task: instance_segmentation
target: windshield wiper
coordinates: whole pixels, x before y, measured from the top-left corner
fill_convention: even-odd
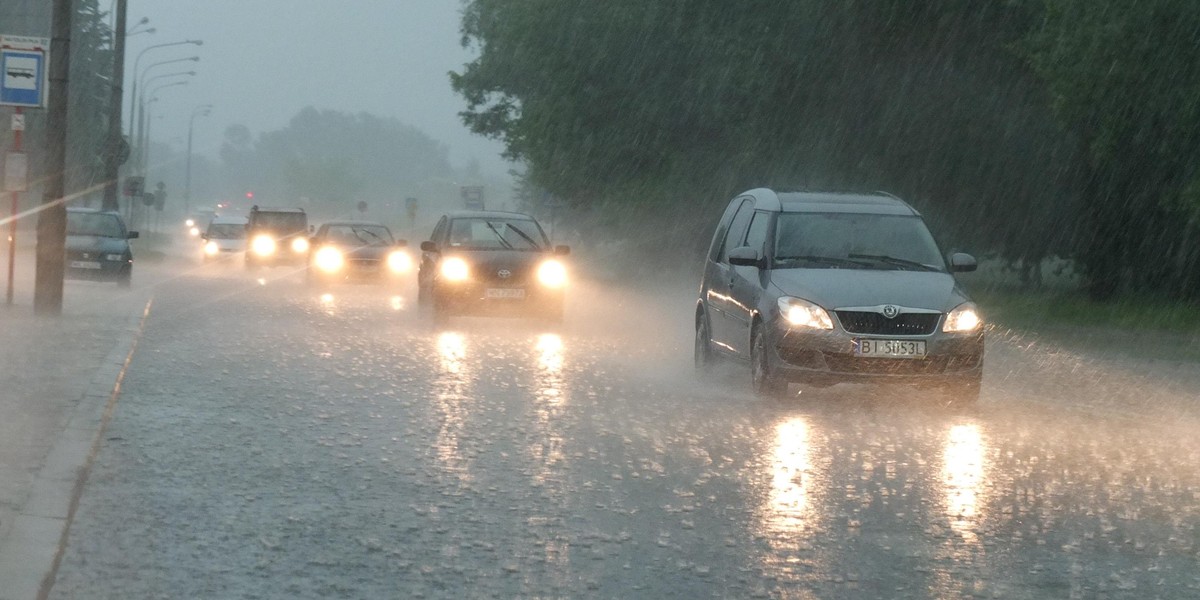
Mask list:
[[[936,267],[915,261],[884,255],[860,254],[850,254],[849,257],[855,259],[862,259],[873,260],[884,263],[898,266],[914,268],[918,270],[929,271],[941,271]]]
[[[374,232],[366,229],[358,229],[356,228],[352,230],[355,235],[362,243],[366,245],[370,245],[370,242],[364,239],[360,234],[365,233],[369,235],[385,245],[388,243],[384,240],[381,236]]]
[[[513,249],[511,242],[504,238],[498,229],[490,222],[485,221],[485,225],[496,234],[497,237],[506,249]]]
[[[778,256],[773,259],[778,262],[797,261],[805,261],[821,263],[832,265],[840,265],[865,266],[861,262],[850,260],[846,258],[816,255],[801,255],[797,256]]]
[[[506,223],[506,227],[514,231],[530,244],[533,249],[540,249],[540,245],[533,239],[524,232],[510,223]]]

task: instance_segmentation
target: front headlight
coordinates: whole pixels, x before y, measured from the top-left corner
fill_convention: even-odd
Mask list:
[[[124,260],[124,255],[120,254],[105,254],[105,259],[109,261],[120,261]]]
[[[204,249],[205,254],[209,256],[216,256],[219,252],[219,247],[216,242],[210,241],[205,244]]]
[[[276,242],[270,235],[264,234],[260,234],[253,239],[251,247],[254,253],[260,256],[268,256],[272,254],[276,251]]]
[[[341,270],[344,264],[344,259],[343,255],[338,249],[331,247],[324,247],[317,251],[314,260],[314,264],[322,271],[329,273],[333,273]]]
[[[831,319],[827,311],[814,303],[799,298],[789,297],[780,297],[778,301],[778,307],[783,318],[791,327],[803,327],[826,330],[834,328]]]
[[[567,276],[565,267],[561,262],[552,259],[542,262],[537,271],[537,277],[539,282],[543,285],[550,288],[558,288],[562,287],[566,284]]]
[[[291,243],[291,249],[296,253],[304,253],[309,250],[310,246],[308,239],[301,237],[295,237]]]
[[[392,251],[387,257],[387,267],[394,273],[405,273],[411,270],[412,264],[411,257],[405,251]]]
[[[981,327],[982,321],[976,306],[972,303],[968,302],[957,307],[947,314],[942,330],[949,333],[958,333],[975,331]]]
[[[440,271],[442,277],[448,281],[455,282],[465,281],[469,276],[469,268],[467,264],[463,259],[456,257],[450,257],[445,259],[441,262]]]
[[[185,226],[190,228],[195,226],[196,224],[194,220],[189,218],[185,222]]]
[[[189,234],[193,237],[197,237],[200,235],[200,231],[198,227],[192,226],[189,230]]]

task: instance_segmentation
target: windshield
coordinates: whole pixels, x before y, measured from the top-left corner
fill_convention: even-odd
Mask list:
[[[891,270],[944,270],[944,261],[928,229],[919,217],[910,216],[845,213],[782,213],[777,222],[775,244],[775,259],[778,267],[829,268],[853,268]]]
[[[386,227],[379,225],[333,225],[326,228],[325,241],[339,245],[360,247],[365,246],[392,246],[395,242],[390,232]]]
[[[302,232],[307,229],[307,218],[304,213],[294,212],[259,212],[252,219],[253,227],[257,229],[265,229],[284,234]]]
[[[68,235],[92,236],[116,238],[124,238],[126,234],[120,218],[112,214],[68,212],[67,217],[67,229]]]
[[[549,245],[548,241],[535,221],[528,219],[512,219],[498,218],[492,219],[474,218],[454,219],[450,228],[448,244],[452,247],[481,250],[494,249],[523,250],[540,250]]]
[[[243,224],[231,223],[209,224],[207,235],[211,239],[241,239],[245,238],[246,232],[246,226]]]

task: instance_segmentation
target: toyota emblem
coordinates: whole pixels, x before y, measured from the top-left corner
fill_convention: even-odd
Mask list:
[[[500,278],[505,279],[509,278],[512,274],[510,270],[506,269],[502,269],[497,272],[497,274]]]
[[[885,318],[892,319],[899,315],[899,308],[894,305],[885,305],[882,309],[882,313]]]

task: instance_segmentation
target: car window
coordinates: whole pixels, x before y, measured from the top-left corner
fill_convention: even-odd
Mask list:
[[[246,233],[246,229],[245,225],[236,223],[214,223],[209,225],[207,234],[210,239],[243,239]]]
[[[777,261],[789,261],[796,266],[813,267],[864,268],[888,270],[906,268],[905,262],[911,263],[910,268],[928,268],[943,270],[945,265],[937,246],[924,223],[919,217],[891,215],[834,213],[783,213],[776,222],[775,257]]]
[[[351,246],[387,246],[395,243],[387,227],[379,225],[335,225],[329,227],[325,233],[324,239],[329,242],[340,245]]]
[[[467,249],[539,250],[548,244],[543,233],[534,221],[527,219],[483,218],[469,218],[465,219],[455,219],[450,223],[448,246]]]
[[[746,245],[758,251],[762,255],[766,255],[765,246],[771,214],[763,211],[756,211],[753,215],[749,226],[745,244]]]
[[[294,212],[259,212],[253,219],[253,229],[266,229],[283,233],[291,233],[307,230],[307,218],[304,213]]]
[[[738,208],[727,233],[720,259],[723,262],[727,259],[729,251],[742,245],[745,238],[746,230],[753,212],[753,206],[751,200],[744,200],[740,207]]]
[[[125,238],[125,230],[119,218],[114,214],[91,213],[68,212],[67,219],[67,235],[76,235],[119,238]]]
[[[447,218],[443,216],[436,225],[430,239],[440,244],[446,231]]]

